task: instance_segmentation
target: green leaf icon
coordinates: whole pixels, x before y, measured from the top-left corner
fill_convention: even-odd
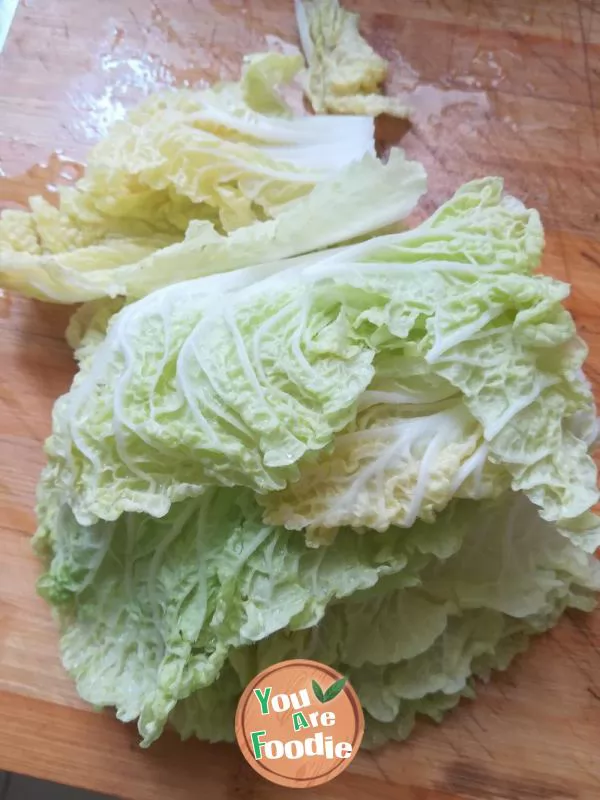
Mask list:
[[[316,698],[322,703],[326,702],[323,691],[317,681],[313,679],[312,682],[312,686],[313,692]]]
[[[347,677],[342,677],[334,682],[324,693],[324,698],[323,702],[327,702],[334,699],[343,689],[347,681]]]
[[[322,703],[326,703],[332,700],[339,695],[347,682],[347,677],[342,677],[330,685],[324,693],[323,690],[315,679],[312,680],[312,686],[313,692],[318,701]]]

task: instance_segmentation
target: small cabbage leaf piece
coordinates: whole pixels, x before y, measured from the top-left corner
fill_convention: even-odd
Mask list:
[[[35,543],[47,566],[38,588],[56,608],[62,625],[61,655],[83,698],[97,707],[114,706],[121,721],[136,721],[145,746],[157,739],[168,720],[185,737],[193,735],[212,740],[232,739],[235,704],[248,680],[265,666],[289,658],[313,658],[333,665],[351,680],[366,711],[368,745],[408,735],[417,713],[438,719],[464,695],[472,695],[475,676],[487,679],[492,669],[504,669],[530,636],[552,626],[566,607],[591,610],[600,581],[599,564],[540,518],[535,507],[521,494],[507,492],[496,500],[454,501],[432,525],[419,521],[411,528],[364,535],[345,528],[331,545],[310,549],[300,535],[265,524],[251,493],[219,489],[175,505],[162,520],[134,513],[86,527],[78,524],[67,506],[49,501]]]
[[[108,237],[99,244],[57,252],[21,252],[2,250],[0,240],[0,284],[38,299],[67,303],[122,296],[133,299],[142,297],[155,289],[181,281],[289,257],[356,239],[400,223],[414,208],[426,187],[426,173],[419,163],[407,160],[400,149],[393,149],[387,164],[381,164],[374,155],[365,155],[362,159],[336,171],[315,186],[311,192],[282,209],[276,219],[258,220],[227,235],[220,234],[208,219],[188,221],[187,230],[176,237],[161,239],[160,246],[121,237]],[[24,212],[15,212],[18,220],[22,225]],[[6,224],[14,225],[13,217],[7,217]],[[60,213],[48,205],[54,215]]]
[[[104,341],[111,319],[125,304],[125,298],[103,298],[82,304],[71,316],[65,335],[67,343],[72,347],[76,359],[83,371],[90,361],[98,346]]]
[[[386,97],[381,94],[381,85],[385,80],[388,69],[388,62],[377,54],[361,35],[359,31],[359,16],[342,8],[337,0],[295,0],[296,17],[301,43],[308,65],[303,81],[305,92],[314,110],[318,113],[365,114],[374,117],[384,113],[403,118],[409,117],[412,110],[402,99]]]
[[[228,89],[235,97],[237,93],[240,105],[246,104],[252,111],[271,116],[279,116],[289,118],[293,116],[292,111],[279,91],[281,87],[290,83],[303,67],[303,60],[300,51],[286,53],[270,52],[251,54],[244,57],[240,82],[221,84],[219,88],[221,93]]]

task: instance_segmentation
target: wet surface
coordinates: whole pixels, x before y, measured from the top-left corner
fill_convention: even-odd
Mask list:
[[[362,13],[363,31],[378,50],[390,60],[389,94],[407,95],[415,107],[412,127],[381,121],[383,147],[401,141],[409,154],[423,161],[430,175],[430,193],[425,204],[428,211],[447,198],[462,181],[485,174],[503,174],[510,190],[539,207],[547,224],[592,236],[600,227],[590,209],[600,207],[600,122],[595,106],[600,100],[600,23],[595,13],[571,0],[520,3],[521,10],[507,0],[493,6],[454,1],[451,14],[445,4],[419,2],[400,11],[387,0],[374,0]],[[133,104],[159,88],[203,86],[214,80],[238,77],[242,54],[267,49],[285,50],[298,45],[291,4],[265,0],[198,0],[154,2],[131,0],[125,4],[112,0],[86,6],[84,15],[75,0],[55,0],[51,14],[40,0],[29,0],[21,5],[0,62],[0,70],[6,78],[0,92],[0,168],[7,177],[22,173],[60,147],[75,160],[85,160],[85,153]],[[43,35],[48,45],[38,46]]]
[[[40,195],[50,202],[54,202],[58,199],[58,185],[67,185],[75,182],[83,175],[85,168],[84,164],[68,158],[61,150],[52,153],[46,162],[34,164],[22,174],[11,176],[0,174],[0,209],[9,207],[26,208],[28,198],[32,195]]]
[[[63,80],[56,96],[68,104],[68,112],[59,103],[57,116],[44,116],[44,122],[50,130],[60,121],[54,145],[69,142],[69,150],[83,160],[87,149],[106,134],[112,125],[123,118],[129,108],[142,98],[158,90],[177,87],[202,88],[215,79],[229,79],[238,77],[243,53],[268,49],[291,53],[297,50],[294,21],[288,13],[274,15],[275,5],[266,2],[264,9],[266,18],[277,24],[261,29],[257,3],[246,2],[211,2],[212,16],[205,14],[191,27],[155,3],[132,3],[119,20],[109,16],[101,21],[98,39],[77,64],[73,74]],[[481,84],[468,76],[446,76],[439,82],[429,82],[397,51],[390,55],[384,41],[382,50],[393,62],[388,93],[405,95],[414,107],[413,132],[433,144],[446,123],[445,117],[468,116],[468,122],[452,125],[454,138],[469,135],[490,112],[490,102],[486,92],[478,89]],[[41,194],[51,200],[56,195],[55,184],[63,179],[64,167],[78,165],[78,161],[66,158],[61,151],[30,167],[22,151],[41,150],[29,136],[14,135],[0,151],[0,206],[23,206],[29,194]],[[382,153],[402,140],[409,128],[405,121],[383,119],[378,123],[378,145]],[[35,58],[20,29],[16,31],[11,47],[28,58]],[[297,85],[285,94],[296,113],[303,110],[301,91]],[[501,71],[492,53],[478,55],[481,64],[496,71],[495,81],[501,81]],[[70,42],[75,33],[66,19],[55,31],[55,39]],[[223,32],[232,22],[234,31],[243,26],[243,48],[231,42],[235,37]],[[21,27],[33,22],[28,10],[20,16]],[[12,163],[18,164],[24,171],[12,175]],[[30,0],[25,8],[34,10],[36,0]],[[37,54],[37,61],[44,66],[44,54]],[[187,9],[196,10],[195,2],[190,2]]]

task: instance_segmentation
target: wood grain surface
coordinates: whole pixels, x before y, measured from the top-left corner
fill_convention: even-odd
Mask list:
[[[431,187],[422,212],[440,203],[464,180],[490,173],[504,175],[508,189],[541,210],[547,231],[545,270],[574,284],[570,306],[591,349],[587,371],[600,394],[600,86],[600,4],[592,0],[347,0],[347,5],[361,11],[365,35],[393,63],[389,92],[409,91],[418,110],[414,125],[401,139],[408,153],[426,163]],[[135,730],[84,706],[58,662],[56,631],[48,609],[33,591],[38,567],[30,551],[35,483],[43,461],[42,442],[49,432],[52,401],[68,387],[75,367],[62,337],[69,311],[6,295],[0,296],[0,767],[138,800],[193,798],[260,800],[289,797],[293,793],[256,777],[234,747],[179,742],[170,733],[148,751],[139,750]],[[0,61],[0,175],[17,176],[58,149],[75,160],[84,159],[87,148],[139,98],[161,85],[181,85],[237,75],[241,54],[296,41],[291,0],[22,0]],[[504,674],[482,687],[477,702],[464,704],[440,727],[422,722],[410,742],[359,755],[347,772],[328,785],[304,792],[303,798],[407,800],[597,800],[600,794],[600,615],[568,615],[554,632],[541,638]],[[30,190],[35,178],[10,180],[0,177],[0,206],[12,204]],[[378,133],[389,142],[405,130],[384,121]]]

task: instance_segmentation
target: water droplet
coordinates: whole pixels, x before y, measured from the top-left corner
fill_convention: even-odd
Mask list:
[[[479,110],[486,112],[489,110],[489,101],[486,93],[481,91],[465,91],[453,89],[444,89],[433,85],[425,84],[419,86],[408,97],[409,102],[414,106],[415,110],[414,118],[416,123],[428,121],[435,118],[440,118],[447,109],[465,104],[477,106]]]

